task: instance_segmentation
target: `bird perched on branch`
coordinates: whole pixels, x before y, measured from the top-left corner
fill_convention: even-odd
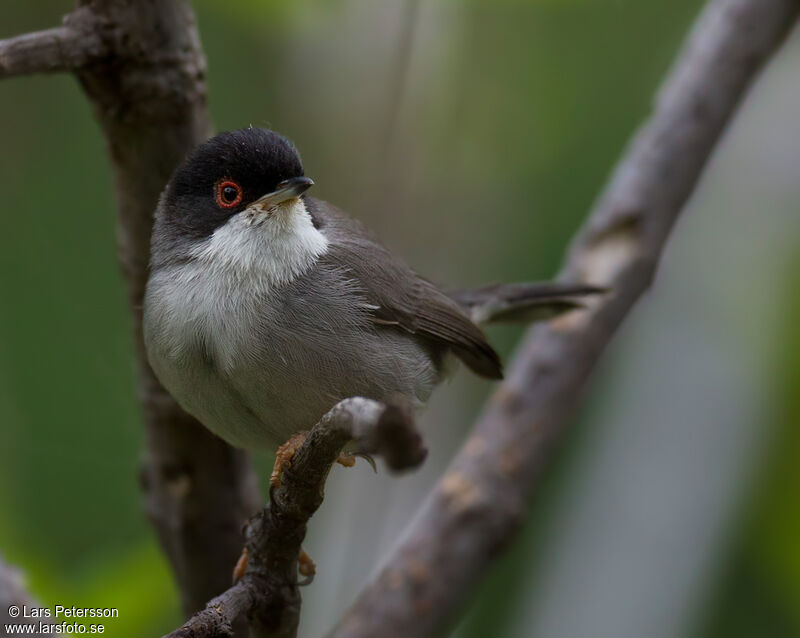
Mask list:
[[[385,248],[360,225],[332,205],[305,195],[314,182],[305,176],[298,151],[286,138],[270,130],[251,128],[221,134],[200,145],[177,170],[162,194],[155,214],[151,266],[144,307],[144,335],[149,360],[158,378],[183,408],[234,447],[271,449],[312,426],[340,399],[358,395],[382,401],[402,399],[421,406],[445,373],[446,361],[453,355],[477,374],[494,380],[502,377],[501,361],[475,322],[541,319],[576,307],[581,296],[598,292],[590,286],[547,283],[501,285],[449,294],[423,278]]]

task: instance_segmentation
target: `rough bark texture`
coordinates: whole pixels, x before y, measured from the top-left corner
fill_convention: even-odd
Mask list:
[[[159,194],[178,162],[212,131],[206,105],[205,63],[192,10],[184,0],[93,0],[81,2],[75,12],[66,16],[61,27],[0,42],[0,77],[32,72],[74,71],[91,103],[106,138],[115,179],[118,208],[118,247],[133,314],[139,375],[139,392],[145,419],[147,443],[141,474],[148,514],[175,570],[186,615],[202,608],[208,600],[230,585],[230,574],[242,547],[241,526],[260,506],[257,483],[246,455],[229,447],[180,409],[155,378],[145,358],[141,330],[141,310],[149,257],[149,240],[153,213]]]
[[[611,293],[589,301],[587,310],[570,314],[530,330],[505,381],[491,399],[474,430],[412,523],[402,542],[372,583],[363,591],[333,634],[336,638],[437,636],[451,623],[455,612],[518,526],[556,437],[564,430],[589,372],[636,300],[649,286],[670,230],[698,180],[707,159],[754,76],[787,35],[800,10],[798,0],[716,0],[707,7],[657,99],[653,115],[633,141],[607,187],[571,247],[561,276],[566,280],[587,282],[612,289]]]
[[[313,428],[284,471],[281,486],[273,491],[268,506],[250,521],[246,530],[248,559],[247,569],[241,581],[208,604],[205,609],[166,638],[210,638],[227,635],[236,619],[244,613],[249,617],[254,635],[275,638],[294,638],[298,629],[301,601],[298,579],[298,558],[307,527],[307,522],[323,501],[325,481],[333,464],[348,443],[353,442],[360,453],[381,455],[389,468],[398,471],[418,466],[427,455],[410,413],[399,407],[385,405],[369,399],[354,397],[339,402]]]

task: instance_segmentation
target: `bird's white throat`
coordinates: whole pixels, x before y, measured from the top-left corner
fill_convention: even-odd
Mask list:
[[[268,288],[288,283],[308,270],[328,249],[328,242],[325,236],[315,227],[303,201],[298,198],[282,204],[268,216],[263,212],[247,209],[234,215],[223,225],[216,229],[210,237],[192,251],[192,257],[231,276],[251,279],[256,277]]]

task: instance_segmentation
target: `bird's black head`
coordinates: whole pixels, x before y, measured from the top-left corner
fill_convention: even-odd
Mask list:
[[[197,147],[178,168],[162,197],[157,221],[168,234],[200,239],[210,235],[230,218],[266,195],[280,193],[275,196],[300,196],[313,182],[305,178],[299,154],[291,142],[276,132],[260,128],[247,128],[219,134]]]

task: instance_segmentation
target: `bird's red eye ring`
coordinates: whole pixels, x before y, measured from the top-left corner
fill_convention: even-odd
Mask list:
[[[216,184],[216,202],[219,207],[228,209],[236,206],[241,203],[243,195],[242,189],[240,185],[234,181],[230,180],[222,180]]]

